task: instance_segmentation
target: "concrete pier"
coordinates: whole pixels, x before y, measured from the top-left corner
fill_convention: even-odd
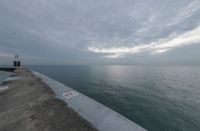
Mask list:
[[[14,74],[0,85],[0,131],[97,131],[90,123],[85,120],[77,113],[67,106],[64,102],[60,100],[55,98],[55,94],[46,84],[42,82],[40,78],[35,77],[31,72],[25,69],[16,69]]]

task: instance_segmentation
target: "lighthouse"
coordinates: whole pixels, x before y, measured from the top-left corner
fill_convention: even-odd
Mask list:
[[[21,65],[20,58],[19,60],[19,55],[15,55],[14,61],[13,64],[14,67],[20,67]]]

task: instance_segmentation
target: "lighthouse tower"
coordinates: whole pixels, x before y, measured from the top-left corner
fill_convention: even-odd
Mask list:
[[[19,55],[15,55],[14,61],[13,64],[14,67],[20,67],[21,65],[21,63],[19,59]]]

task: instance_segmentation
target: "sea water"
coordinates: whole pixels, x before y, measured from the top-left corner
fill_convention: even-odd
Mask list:
[[[10,74],[11,76],[11,73],[10,72],[0,71],[0,83],[2,83],[5,79],[9,77]]]
[[[200,68],[196,66],[169,66],[171,67],[163,66],[128,66],[115,65],[111,66],[29,66],[34,70],[38,71],[63,83],[73,88],[94,99],[116,111],[150,131],[200,131]]]

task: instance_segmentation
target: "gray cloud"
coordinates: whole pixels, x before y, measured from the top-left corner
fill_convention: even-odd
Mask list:
[[[199,48],[200,40],[200,34],[199,30],[200,24],[200,0],[181,0],[177,1],[169,0],[162,1],[154,0],[149,0],[145,1],[139,0],[103,0],[99,1],[89,0],[61,0],[57,1],[53,0],[0,0],[0,7],[0,64],[9,63],[6,59],[10,59],[16,53],[20,54],[25,64],[31,64],[35,63],[44,64],[128,64],[133,64],[164,63],[161,57],[165,57],[165,63],[194,63],[200,56]],[[193,32],[193,35],[188,33]],[[191,36],[187,39],[185,38]],[[158,53],[153,53],[157,51]]]

